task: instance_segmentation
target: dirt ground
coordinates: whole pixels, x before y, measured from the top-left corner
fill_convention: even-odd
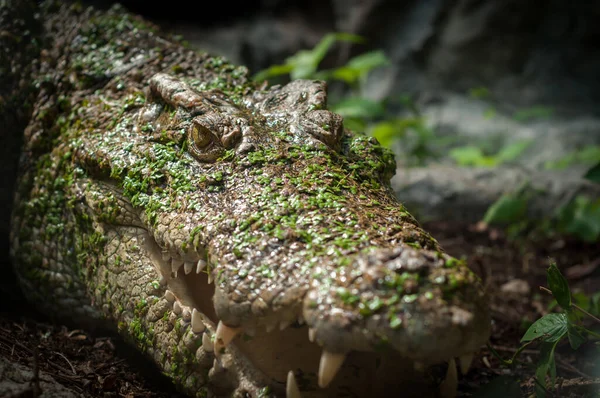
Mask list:
[[[600,245],[561,239],[539,241],[521,240],[517,242],[508,240],[500,231],[479,226],[434,223],[424,225],[438,240],[447,252],[457,257],[466,257],[470,265],[484,280],[491,294],[493,326],[490,344],[504,359],[509,359],[519,346],[519,341],[529,325],[548,312],[551,297],[538,288],[546,285],[546,270],[551,260],[555,261],[569,282],[572,292],[582,292],[589,295],[600,291]],[[52,324],[25,304],[15,293],[6,298],[0,312],[0,357],[44,371],[73,391],[87,397],[179,397],[169,382],[115,337],[92,335],[85,331]],[[519,355],[520,364],[513,367],[503,366],[487,347],[483,347],[468,374],[460,378],[459,397],[508,397],[529,396],[533,394],[535,366],[539,357],[539,348],[533,343]],[[559,344],[556,354],[557,380],[558,388],[548,393],[548,397],[600,397],[600,348],[591,342],[585,343],[575,352],[565,340]],[[11,398],[36,396],[36,383],[32,383],[27,391]],[[600,325],[589,318],[591,326],[598,330]]]

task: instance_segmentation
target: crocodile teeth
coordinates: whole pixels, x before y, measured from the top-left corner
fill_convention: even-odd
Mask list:
[[[171,268],[172,272],[177,273],[178,269],[182,266],[184,262],[181,260],[172,259],[171,266]]]
[[[316,335],[316,330],[312,328],[309,328],[308,331],[308,335],[309,341],[314,343]]]
[[[183,310],[180,303],[177,301],[176,300],[173,304],[173,313],[180,315],[181,314]]]
[[[321,388],[327,387],[331,382],[341,367],[347,354],[336,353],[332,353],[324,350],[321,355],[318,376],[318,383]]]
[[[208,272],[208,276],[207,280],[208,284],[211,284],[213,281],[213,277],[211,272]]]
[[[183,310],[182,317],[185,322],[189,322],[191,319],[191,312],[189,308],[188,307],[184,307]]]
[[[166,290],[164,296],[166,300],[172,303],[175,302],[176,298],[172,291],[168,290]]]
[[[226,347],[238,334],[242,332],[242,328],[233,328],[226,325],[221,321],[219,321],[216,332],[214,346],[216,355],[218,355],[221,353],[221,349]]]
[[[290,370],[288,373],[287,377],[286,388],[286,398],[302,398],[299,388],[296,381],[294,373]]]
[[[204,333],[202,337],[202,341],[203,349],[207,352],[213,352],[214,350],[214,345],[211,339],[211,337],[208,333]]]
[[[279,327],[280,331],[282,331],[288,327],[292,324],[292,322],[291,320],[287,320],[285,321],[281,321]]]
[[[187,275],[192,272],[193,269],[195,264],[194,263],[194,262],[185,261],[184,264],[184,271],[185,275]]]
[[[205,326],[202,320],[202,317],[199,311],[198,311],[194,308],[192,311],[191,322],[192,333],[200,333],[204,331],[206,327]]]
[[[201,259],[199,259],[197,263],[196,272],[197,274],[201,273],[204,269],[206,267],[207,263],[205,260]]]
[[[459,365],[462,375],[467,374],[469,370],[473,360],[474,356],[473,354],[468,354],[460,357],[459,358]]]
[[[439,385],[440,398],[452,398],[456,397],[458,384],[458,377],[455,359],[453,358],[448,361],[448,367],[446,376],[444,381]]]

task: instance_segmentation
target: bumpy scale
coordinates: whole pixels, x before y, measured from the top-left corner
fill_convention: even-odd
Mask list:
[[[116,7],[106,12],[64,7],[42,9],[47,31],[59,38],[40,64],[38,97],[26,135],[13,221],[12,256],[24,293],[43,310],[87,325],[112,323],[124,337],[148,355],[182,390],[193,396],[286,396],[291,397],[386,396],[409,385],[415,394],[456,394],[456,357],[464,374],[474,354],[489,336],[490,320],[486,297],[479,279],[461,262],[447,255],[395,198],[388,183],[395,170],[394,156],[372,138],[344,129],[342,118],[326,109],[326,84],[318,81],[294,81],[282,87],[260,88],[247,81],[244,69],[190,50],[159,35],[153,27]]]

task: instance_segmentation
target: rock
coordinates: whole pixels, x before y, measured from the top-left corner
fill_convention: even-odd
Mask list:
[[[500,286],[500,291],[503,293],[522,295],[526,295],[530,293],[531,288],[527,281],[520,279],[514,279]]]
[[[521,189],[524,194],[529,195],[528,218],[541,219],[553,215],[559,207],[566,204],[577,195],[585,195],[592,198],[600,198],[600,186],[579,177],[577,172],[569,171],[543,172],[519,167],[471,168],[443,165],[429,165],[425,167],[407,168],[400,168],[392,179],[392,186],[397,196],[420,221],[438,220],[476,222],[482,219],[489,207],[505,193],[511,193]]]
[[[39,372],[39,396],[34,393],[34,385],[31,383],[34,378],[34,371],[29,367],[10,361],[6,358],[0,356],[0,396],[5,398],[33,396],[41,398],[74,398],[83,397],[83,394],[78,394],[72,391],[58,382],[48,374],[42,371]]]

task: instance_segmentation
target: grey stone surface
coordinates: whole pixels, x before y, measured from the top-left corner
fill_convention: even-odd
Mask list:
[[[585,195],[592,198],[600,198],[600,185],[592,183],[579,177],[577,173],[572,171],[554,172],[543,172],[517,167],[504,167],[485,169],[466,168],[440,165],[430,165],[422,168],[399,169],[392,180],[392,185],[397,196],[420,221],[435,220],[478,222],[482,219],[490,205],[500,198],[503,194],[522,189],[531,196],[527,214],[533,219],[541,219],[553,215],[558,207],[566,204],[577,195]]]
[[[40,388],[39,395],[34,395],[32,381],[34,378],[34,371],[29,367],[10,361],[6,358],[0,356],[0,397],[10,398],[15,397],[37,396],[39,398],[79,398],[84,396],[72,391],[58,382],[52,377],[44,372],[39,372],[39,386]]]

